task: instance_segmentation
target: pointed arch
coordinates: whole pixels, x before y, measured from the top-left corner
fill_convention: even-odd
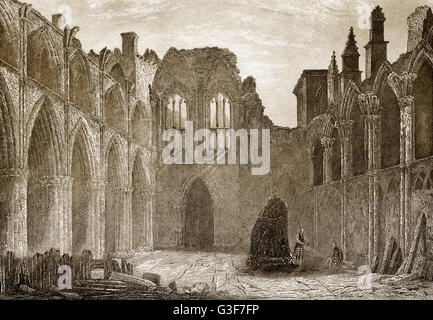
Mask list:
[[[15,112],[6,82],[2,74],[0,72],[0,170],[3,169],[14,168],[16,165],[17,156],[16,141],[17,141],[15,125],[16,123]]]
[[[419,74],[420,70],[424,63],[428,63],[432,65],[433,65],[433,50],[431,46],[429,44],[425,43],[421,43],[411,54],[409,62],[407,66],[407,70],[409,74],[412,73]]]
[[[69,68],[69,97],[70,101],[84,109],[89,112],[93,111],[92,109],[90,95],[91,86],[90,79],[90,68],[87,60],[80,51],[77,51],[70,61]]]
[[[377,96],[379,96],[381,91],[384,87],[389,86],[387,78],[392,72],[394,72],[391,64],[386,60],[385,60],[380,67],[375,78],[373,86],[373,90],[372,92]]]
[[[127,109],[125,104],[125,100],[122,89],[119,84],[114,84],[107,92],[105,98],[105,105],[104,103],[105,111],[105,118],[108,124],[121,131],[126,133],[127,125]]]
[[[126,86],[126,78],[125,73],[122,67],[120,62],[118,62],[112,67],[109,73],[112,78],[125,90],[127,89]]]
[[[89,165],[88,169],[89,175],[89,179],[96,180],[97,178],[96,150],[94,142],[92,138],[91,130],[86,120],[81,117],[76,123],[73,128],[69,139],[71,147],[70,149],[71,153],[75,144],[76,139],[78,138],[80,139],[80,143],[84,149],[85,153],[86,161]],[[72,157],[72,154],[69,156]]]
[[[151,146],[152,133],[151,118],[150,109],[142,101],[138,101],[134,106],[131,111],[131,125],[132,135],[134,139],[138,142],[147,146]]]
[[[18,45],[19,34],[18,29],[14,20],[11,14],[0,4],[0,59],[13,66],[18,66],[18,54],[19,50]]]
[[[35,104],[26,124],[26,142],[27,148],[26,157],[28,164],[41,163],[45,169],[40,172],[40,175],[43,171],[47,176],[64,174],[64,146],[63,131],[57,116],[52,101],[44,94]],[[32,155],[32,146],[36,153]]]
[[[60,52],[61,50],[55,41],[51,33],[52,32],[48,27],[44,26],[34,31],[28,36],[27,45],[27,74],[34,79],[55,92],[61,92],[62,78],[61,72],[62,64],[62,60],[60,57]]]

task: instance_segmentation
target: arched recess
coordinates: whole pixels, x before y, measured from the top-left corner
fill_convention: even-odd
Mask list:
[[[90,134],[84,124],[80,122],[77,126],[71,140],[72,148],[71,177],[73,178],[72,187],[72,254],[80,254],[84,250],[90,250],[94,249],[92,246],[92,216],[94,213],[94,204],[91,199],[95,197],[92,187],[92,183],[95,179],[94,158],[94,153],[92,145],[90,141]]]
[[[149,198],[150,194],[150,188],[149,173],[144,161],[143,157],[140,152],[137,152],[133,163],[132,176],[132,209],[131,207],[132,215],[132,243],[133,249],[144,249],[150,245],[149,238],[151,230],[150,225],[150,207],[151,203]]]
[[[111,69],[109,73],[112,78],[126,91],[126,80],[124,72],[122,67],[119,62],[118,64],[117,62]]]
[[[313,185],[316,186],[322,185],[324,180],[323,178],[324,174],[323,161],[323,155],[324,149],[319,138],[314,141],[312,157],[313,171]]]
[[[400,188],[399,181],[398,177],[391,177],[391,178],[387,185],[385,185],[382,192],[382,187],[380,190],[381,205],[380,210],[380,218],[379,222],[380,230],[379,238],[381,251],[383,250],[391,235],[398,243],[400,235]]]
[[[27,72],[29,76],[55,92],[60,92],[62,82],[61,71],[61,62],[57,50],[60,50],[53,44],[54,40],[50,37],[50,32],[47,28],[43,27],[37,30],[36,30],[29,35],[27,45]]]
[[[426,60],[420,67],[415,81],[413,87],[415,99],[415,155],[416,159],[428,157],[433,155],[433,73],[432,64]]]
[[[90,86],[89,67],[87,62],[84,58],[81,53],[76,53],[72,59],[70,63],[69,70],[69,92],[70,100],[75,104],[89,112],[93,112],[90,99]]]
[[[114,136],[109,143],[105,159],[106,163],[106,181],[105,204],[105,253],[112,253],[125,248],[125,244],[123,240],[126,234],[122,234],[125,221],[126,212],[126,201],[125,178],[126,176],[124,167],[125,163],[125,158],[122,152],[122,147],[117,136]]]
[[[18,31],[14,26],[14,22],[12,22],[10,18],[3,8],[0,7],[0,59],[13,66],[18,66],[18,50],[17,45],[19,36]]]
[[[325,113],[327,110],[328,106],[327,87],[326,85],[321,86],[316,93],[315,98],[315,109],[314,111],[315,113],[312,118]]]
[[[366,171],[366,163],[365,140],[365,126],[363,117],[357,99],[353,103],[351,110],[350,118],[353,122],[352,133],[352,157],[353,173],[355,176],[364,174]]]
[[[185,225],[184,244],[187,248],[191,248],[200,250],[204,250],[212,248],[214,244],[214,205],[211,194],[205,183],[199,178],[190,185],[185,197],[184,202],[186,206],[185,209]]]
[[[331,163],[332,169],[332,181],[339,181],[341,178],[341,143],[340,136],[337,129],[333,129],[332,140],[333,138],[332,155]]]
[[[127,117],[126,108],[124,105],[124,100],[123,96],[122,91],[119,85],[115,85],[109,89],[106,95],[105,102],[105,113],[106,121],[112,126],[118,130],[123,131],[121,132],[126,132],[126,121]]]
[[[400,109],[398,105],[397,98],[388,84],[387,83],[383,85],[379,96],[380,100],[381,114],[382,112],[381,121],[381,168],[387,168],[395,166],[400,163]]]
[[[151,145],[152,132],[151,121],[152,121],[150,112],[146,112],[147,108],[143,102],[139,101],[135,106],[132,112],[132,118],[131,123],[132,135],[134,139],[138,142],[143,144],[147,146]]]
[[[30,254],[37,252],[43,252],[52,248],[62,249],[62,242],[67,240],[61,238],[61,231],[59,228],[60,220],[65,210],[63,203],[67,196],[67,189],[69,181],[64,175],[63,163],[64,151],[60,128],[51,102],[45,95],[37,103],[27,125],[28,141],[27,161],[29,173],[28,179],[27,200],[27,222],[28,250]]]

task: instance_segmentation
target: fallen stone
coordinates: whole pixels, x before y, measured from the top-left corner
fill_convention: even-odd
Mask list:
[[[173,292],[177,292],[177,286],[175,281],[174,280],[172,281],[168,284],[168,288],[170,288]]]
[[[60,291],[60,294],[66,298],[69,299],[78,299],[82,297],[78,294],[73,292],[64,292]]]
[[[417,274],[419,278],[425,278],[425,277],[427,273],[427,259],[424,255],[420,255],[415,258],[414,264],[411,272]]]
[[[145,272],[142,276],[142,279],[148,280],[154,283],[158,286],[162,285],[161,284],[161,276],[158,274]]]
[[[382,261],[379,268],[378,272],[384,274],[388,274],[389,272],[391,260],[394,252],[397,248],[397,244],[394,238],[394,237],[391,236],[386,243]]]
[[[391,274],[396,274],[403,261],[402,255],[401,248],[396,249],[393,254],[391,259],[389,268],[388,273]]]
[[[140,286],[148,288],[157,286],[156,285],[156,284],[148,280],[143,279],[133,276],[120,273],[116,272],[112,272],[109,278],[111,280],[122,281],[130,285],[136,286]]]
[[[199,282],[201,283],[196,283],[192,286],[191,291],[191,293],[195,293],[200,294],[209,292],[209,288],[210,289],[208,284],[203,282]]]
[[[103,269],[95,269],[90,271],[90,275],[91,279],[96,280],[103,280],[105,276],[105,270]]]
[[[350,270],[355,270],[357,269],[356,264],[350,261],[345,261],[343,260],[341,264],[341,266],[343,269]]]
[[[393,286],[398,286],[406,284],[418,278],[417,274],[405,274],[401,275],[398,275],[384,279],[381,282],[386,285]]]
[[[425,256],[426,248],[426,218],[424,214],[421,214],[418,219],[417,225],[414,233],[414,237],[412,241],[411,247],[407,256],[403,262],[397,273],[398,275],[412,273],[416,260],[417,262],[417,272],[424,270],[425,266],[420,265],[427,260],[422,258],[418,259],[416,258],[420,256]]]
[[[31,294],[36,292],[36,290],[26,285],[20,285],[19,287],[20,291]]]

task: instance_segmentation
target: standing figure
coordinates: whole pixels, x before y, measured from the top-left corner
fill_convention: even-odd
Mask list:
[[[304,230],[301,224],[299,227],[299,231],[297,234],[297,241],[295,247],[295,255],[296,263],[300,266],[301,266],[303,261],[304,255],[304,247],[305,243],[304,234]]]

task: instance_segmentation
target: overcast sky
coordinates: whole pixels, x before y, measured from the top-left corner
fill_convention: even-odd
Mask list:
[[[239,68],[243,79],[251,74],[256,78],[258,91],[266,108],[265,113],[278,125],[294,127],[296,123],[296,100],[292,91],[303,69],[327,69],[333,49],[337,53],[339,66],[341,71],[341,56],[350,26],[354,26],[356,37],[361,55],[361,68],[364,68],[364,46],[368,40],[368,31],[364,19],[366,8],[378,5],[383,6],[386,17],[385,38],[390,41],[387,58],[392,62],[406,50],[407,34],[407,16],[421,5],[433,5],[433,0],[386,1],[353,0],[140,0],[29,0],[33,7],[49,18],[52,14],[64,10],[65,6],[71,7],[72,25],[80,25],[80,31],[77,36],[81,41],[86,52],[93,48],[97,53],[105,46],[112,49],[121,47],[120,32],[135,31],[139,36],[139,53],[143,54],[146,48],[153,48],[161,59],[169,48],[188,49],[197,47],[214,46],[228,48],[237,55]]]

